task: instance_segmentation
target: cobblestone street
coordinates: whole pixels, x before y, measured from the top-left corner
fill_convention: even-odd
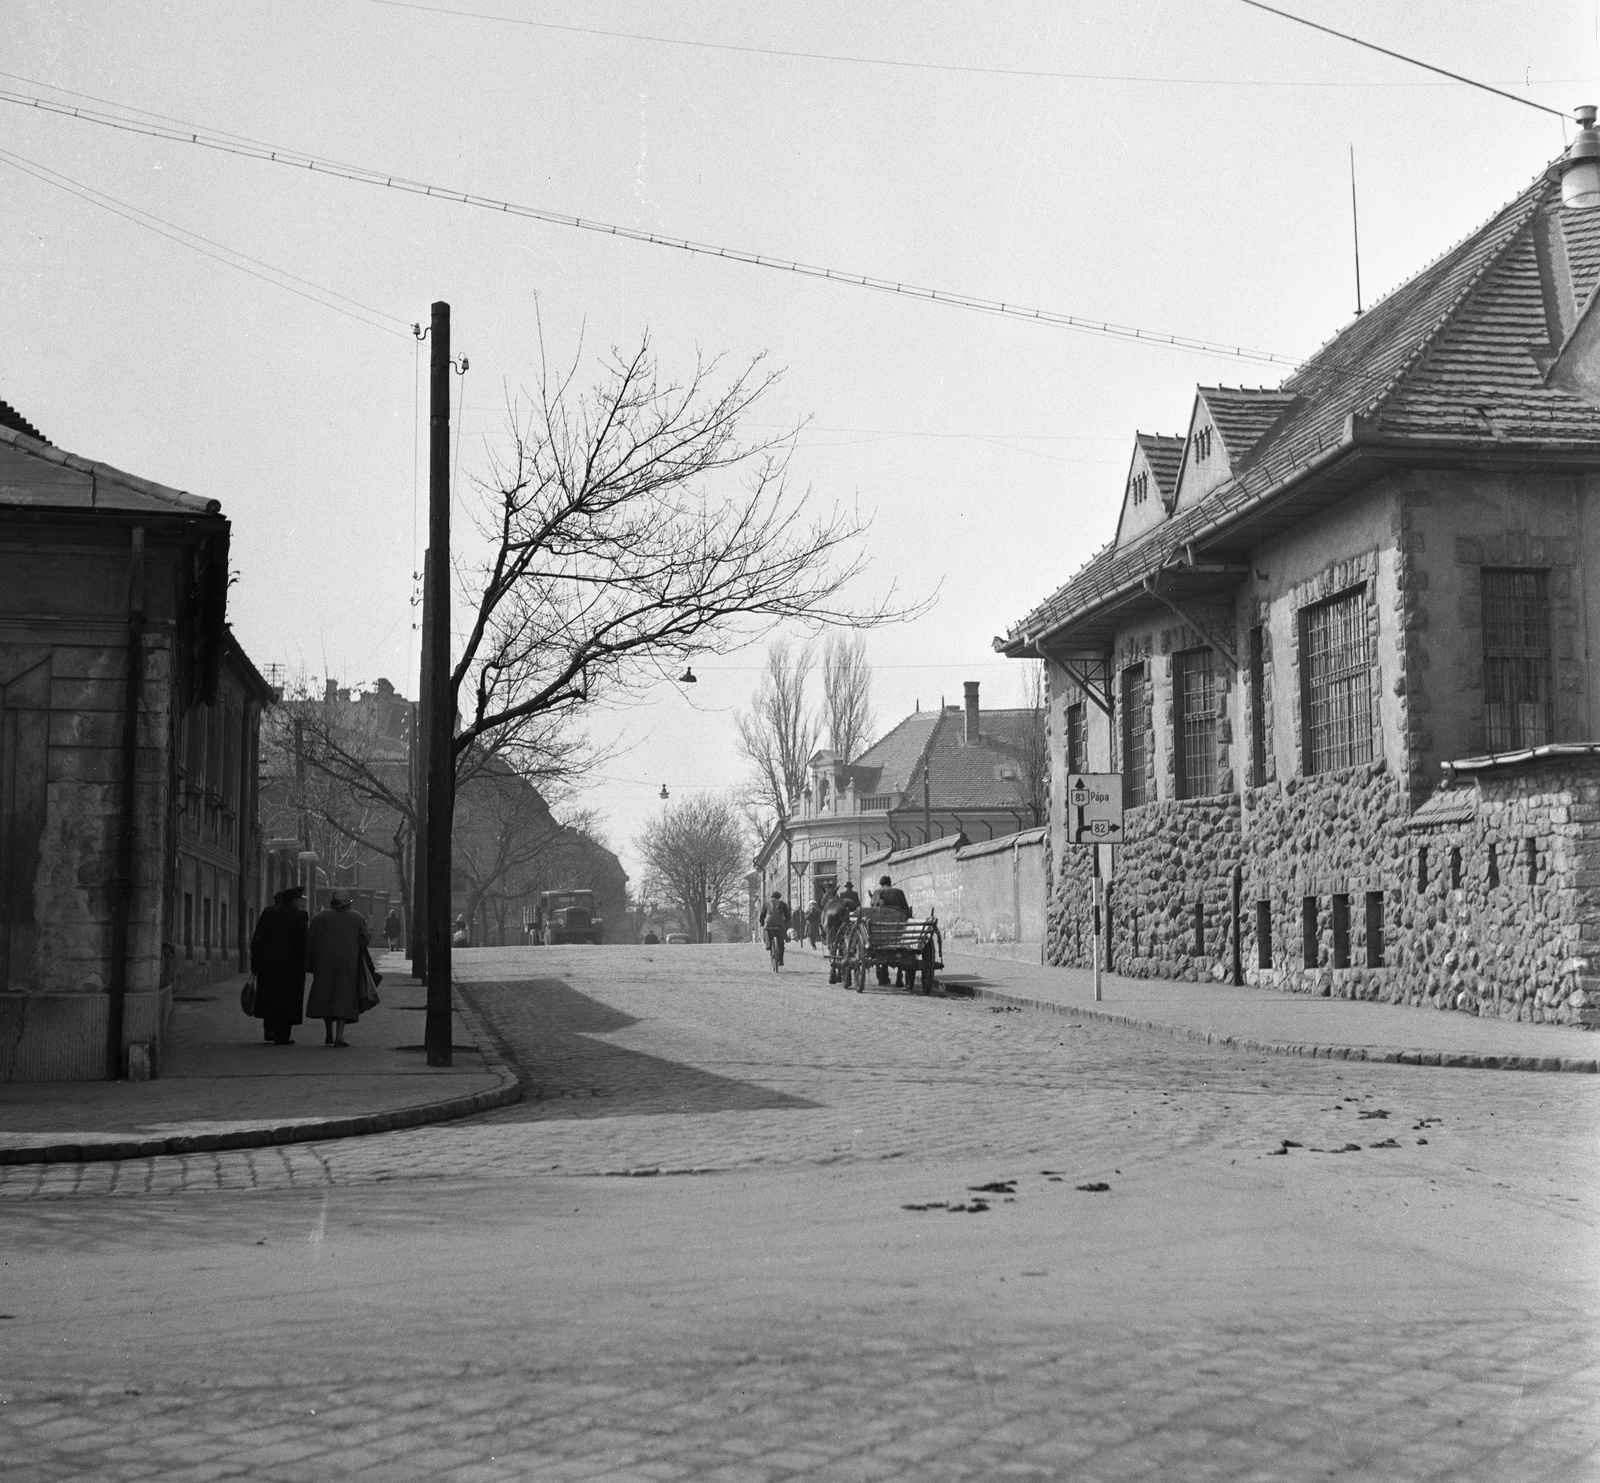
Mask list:
[[[799,948],[776,978],[756,948],[479,949],[458,955],[465,994],[523,1080],[523,1102],[475,1120],[345,1141],[137,1161],[0,1167],[2,1456],[17,1478],[316,1479],[1583,1479],[1600,1477],[1600,1204],[1594,1185],[1600,1078],[1299,1060],[1234,1052],[1135,1030],[975,1001],[829,989],[820,960]]]

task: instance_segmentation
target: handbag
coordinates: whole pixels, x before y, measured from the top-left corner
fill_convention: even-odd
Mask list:
[[[240,995],[240,1006],[243,1013],[248,1016],[254,1017],[255,1013],[257,993],[257,984],[255,979],[252,975],[241,988]]]
[[[381,979],[373,967],[368,953],[363,951],[360,959],[358,975],[358,992],[357,1005],[359,1013],[365,1013],[381,1004],[377,989]]]

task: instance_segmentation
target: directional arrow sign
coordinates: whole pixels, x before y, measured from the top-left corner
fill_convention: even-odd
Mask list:
[[[1073,773],[1068,776],[1067,796],[1069,841],[1074,844],[1091,845],[1120,842],[1123,836],[1122,779],[1120,774],[1099,774]]]

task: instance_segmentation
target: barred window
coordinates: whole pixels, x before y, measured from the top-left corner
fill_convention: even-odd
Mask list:
[[[1553,739],[1551,651],[1547,572],[1485,568],[1481,573],[1486,747],[1492,752],[1510,751],[1547,744]]]
[[[1304,770],[1308,775],[1326,772],[1370,761],[1373,752],[1369,630],[1364,587],[1301,610],[1301,664]]]
[[[1250,629],[1250,680],[1251,756],[1251,784],[1256,787],[1264,786],[1267,780],[1265,685],[1265,651],[1263,626],[1255,626]]]
[[[1122,760],[1124,807],[1137,807],[1147,802],[1147,733],[1148,717],[1146,666],[1141,663],[1124,668],[1121,675]]]
[[[1210,648],[1183,651],[1174,657],[1174,726],[1175,772],[1179,798],[1193,798],[1217,792],[1216,757],[1217,717],[1215,673]]]
[[[1084,703],[1080,702],[1066,707],[1066,762],[1069,772],[1078,772],[1087,770],[1086,741],[1086,720]]]

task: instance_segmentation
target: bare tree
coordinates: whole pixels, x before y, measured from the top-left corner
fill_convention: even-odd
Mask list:
[[[331,884],[352,884],[363,852],[387,859],[393,866],[403,918],[410,931],[411,901],[408,856],[415,823],[405,739],[384,736],[376,713],[352,703],[346,691],[314,699],[302,683],[290,687],[284,701],[265,712],[262,730],[262,822],[269,834],[299,838],[319,855],[319,867]]]
[[[463,915],[472,923],[494,912],[503,942],[506,914],[513,900],[526,898],[529,875],[538,864],[561,844],[564,830],[539,792],[526,780],[503,764],[482,769],[457,792],[452,840],[452,879],[464,889]]]
[[[768,646],[765,667],[749,713],[736,715],[740,750],[754,769],[744,798],[756,833],[766,835],[775,821],[789,817],[804,783],[807,764],[815,748],[820,725],[805,700],[807,681],[816,664],[814,651],[809,643],[794,648],[787,638],[775,638]]]
[[[826,638],[823,657],[823,707],[829,746],[841,764],[851,763],[867,745],[875,721],[870,702],[871,670],[867,661],[864,637],[835,633]]]
[[[1050,764],[1047,731],[1049,695],[1044,663],[1039,660],[1025,661],[1023,676],[1025,721],[1020,746],[1020,771],[1018,785],[1024,804],[1031,810],[1035,827],[1047,820],[1049,803]]]
[[[913,616],[922,605],[894,607],[891,595],[863,609],[847,602],[844,589],[864,570],[858,544],[866,525],[853,511],[823,506],[789,489],[785,473],[792,440],[742,438],[738,426],[774,384],[756,361],[723,383],[716,362],[697,362],[686,382],[662,379],[647,338],[631,353],[612,352],[597,385],[585,393],[576,387],[577,363],[560,375],[543,368],[531,403],[508,406],[509,438],[484,491],[483,533],[492,552],[470,594],[471,615],[450,686],[461,721],[454,744],[457,756],[478,745],[509,757],[521,750],[527,725],[571,716],[591,701],[639,690],[696,656],[747,643],[751,627],[791,622],[872,625]]]
[[[747,843],[735,806],[727,799],[706,795],[668,804],[661,816],[648,824],[635,845],[648,870],[646,886],[657,889],[678,908],[694,941],[705,942],[707,924],[712,918],[738,909],[744,890]]]

